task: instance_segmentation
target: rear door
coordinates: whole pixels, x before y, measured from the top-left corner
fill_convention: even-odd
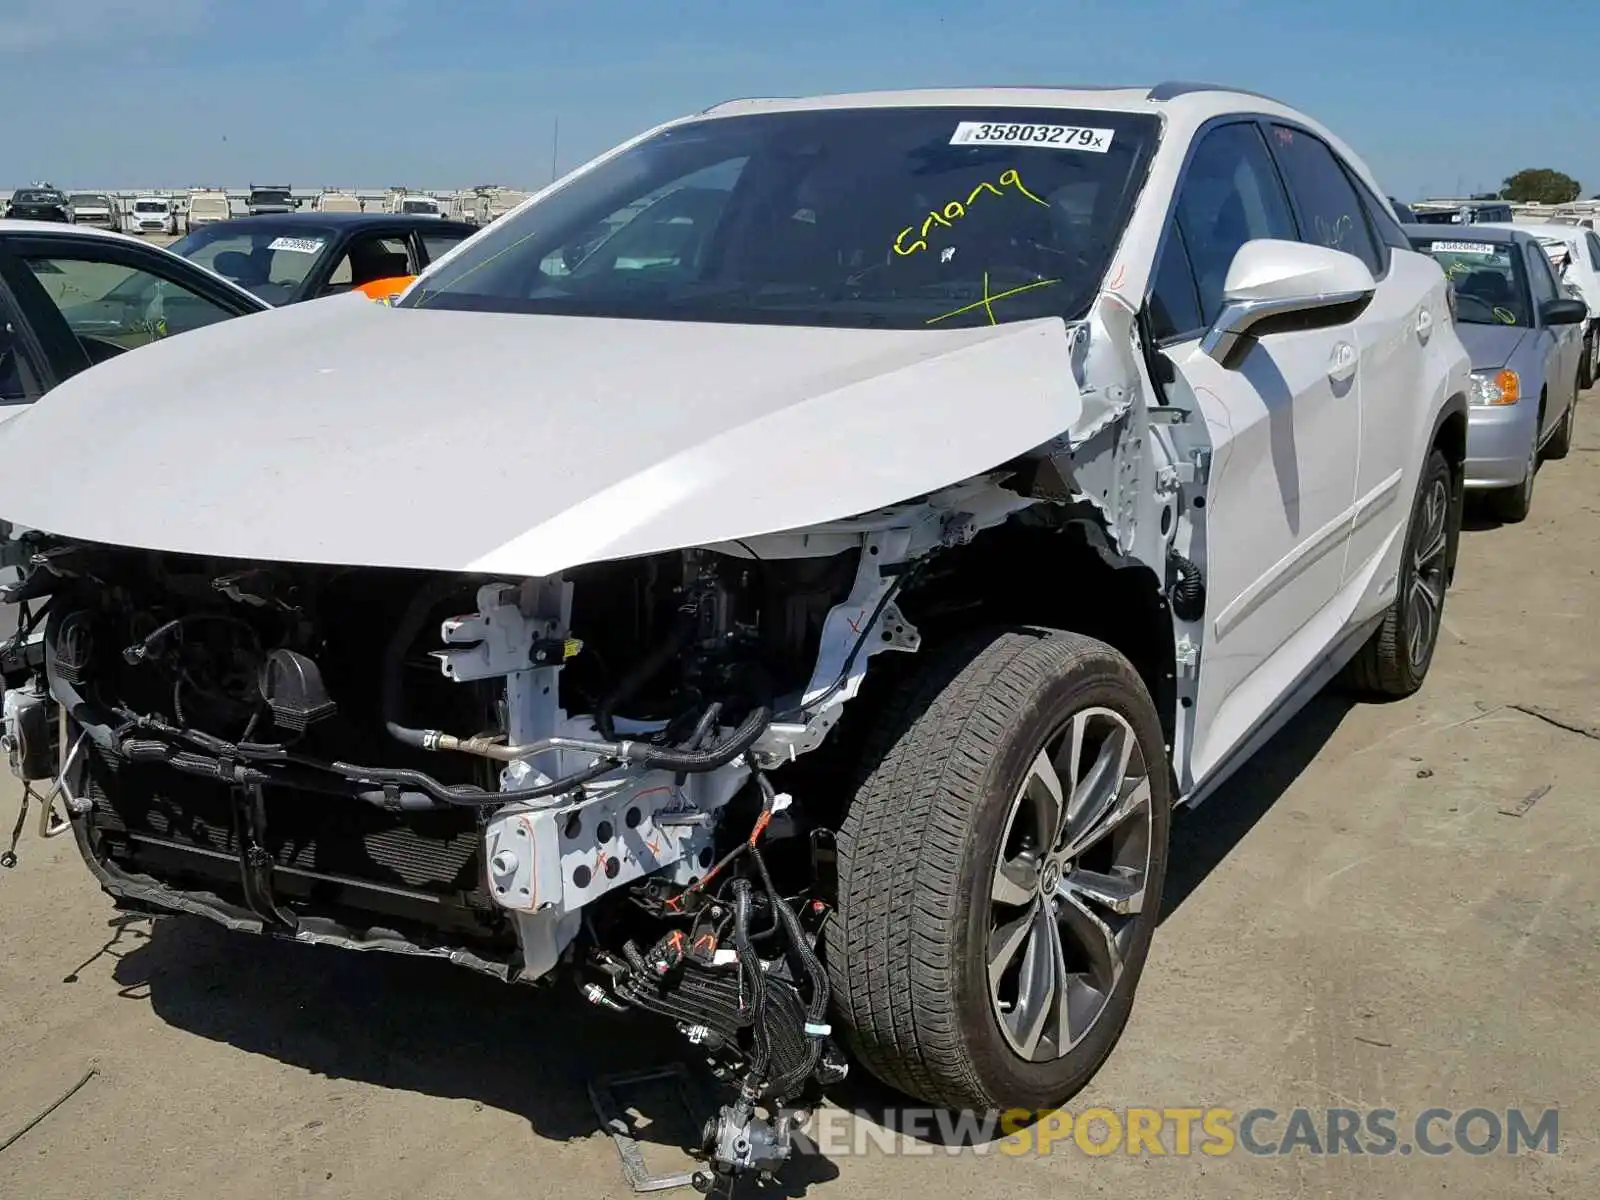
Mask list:
[[[1207,596],[1193,738],[1184,790],[1216,766],[1324,654],[1344,623],[1336,605],[1348,540],[1355,486],[1359,420],[1354,333],[1346,326],[1315,330],[1283,329],[1249,340],[1241,358],[1227,369],[1199,350],[1201,336],[1221,312],[1224,281],[1238,248],[1251,239],[1296,240],[1297,226],[1258,122],[1243,119],[1203,130],[1183,172],[1148,300],[1151,333],[1177,372],[1176,390],[1188,392],[1206,423],[1213,446],[1205,512]]]
[[[1545,370],[1544,384],[1546,397],[1539,433],[1541,443],[1553,431],[1564,415],[1568,404],[1576,397],[1578,371],[1582,356],[1582,327],[1578,325],[1547,326],[1538,315],[1539,334],[1544,354]],[[1536,242],[1529,242],[1524,247],[1533,306],[1536,313],[1550,300],[1565,298],[1546,253]]]
[[[1398,575],[1399,555],[1421,466],[1422,426],[1434,409],[1425,356],[1435,326],[1449,319],[1441,272],[1434,263],[1414,251],[1386,207],[1371,199],[1353,171],[1327,143],[1303,128],[1275,122],[1269,141],[1297,212],[1303,240],[1350,253],[1366,262],[1378,285],[1374,296],[1353,329],[1358,353],[1360,435],[1356,467],[1355,506],[1342,581],[1358,603],[1352,619],[1358,621],[1381,609],[1391,598]]]

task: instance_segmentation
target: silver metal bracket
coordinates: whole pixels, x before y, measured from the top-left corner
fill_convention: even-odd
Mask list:
[[[1175,662],[1181,675],[1194,675],[1198,661],[1199,653],[1198,646],[1185,634],[1180,637],[1175,645]]]
[[[615,1090],[659,1082],[675,1083],[677,1093],[692,1126],[696,1116],[696,1087],[683,1063],[674,1063],[663,1068],[593,1080],[587,1085],[591,1102],[602,1127],[612,1138],[617,1148],[624,1176],[634,1192],[652,1192],[691,1185],[699,1168],[671,1173],[649,1174],[640,1145],[615,1095]]]

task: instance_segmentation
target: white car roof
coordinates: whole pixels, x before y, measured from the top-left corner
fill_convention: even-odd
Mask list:
[[[1111,87],[1081,87],[1049,85],[914,89],[829,94],[799,98],[747,98],[727,101],[704,110],[699,116],[729,116],[755,112],[804,111],[845,108],[935,106],[1000,106],[1082,108],[1126,112],[1154,112],[1198,124],[1213,117],[1244,109],[1304,117],[1287,106],[1257,93],[1207,84],[1168,83],[1151,86]]]
[[[812,96],[733,99],[713,106],[680,121],[735,116],[764,112],[813,111],[832,109],[932,106],[999,106],[1041,108],[1073,108],[1132,113],[1150,113],[1162,117],[1168,131],[1186,141],[1198,127],[1217,117],[1246,113],[1291,118],[1320,136],[1353,165],[1364,168],[1364,161],[1334,133],[1304,113],[1270,97],[1249,90],[1205,83],[1169,82],[1154,85],[1122,87],[1003,86],[871,91]],[[1367,185],[1387,195],[1368,172]]]
[[[1591,230],[1579,226],[1553,222],[1521,223],[1485,222],[1477,224],[1497,228],[1515,228],[1529,233],[1536,238],[1542,240],[1558,240],[1573,246],[1579,244]]]
[[[66,225],[29,220],[0,218],[0,234],[13,233],[46,233],[56,237],[69,237],[89,239],[116,239],[136,245],[149,245],[140,239],[112,231],[91,226]]]

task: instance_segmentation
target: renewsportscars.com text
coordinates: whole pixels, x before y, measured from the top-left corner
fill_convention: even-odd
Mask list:
[[[1387,1108],[1275,1108],[1169,1107],[1089,1108],[1076,1112],[964,1112],[911,1108],[876,1113],[824,1108],[817,1111],[795,1136],[803,1149],[831,1158],[877,1153],[898,1155],[1079,1153],[1087,1155],[1208,1156],[1424,1156],[1559,1153],[1559,1109],[1480,1108],[1429,1107],[1410,1114]]]

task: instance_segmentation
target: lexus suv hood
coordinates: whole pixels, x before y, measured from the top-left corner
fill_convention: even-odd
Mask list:
[[[0,429],[0,519],[80,540],[233,558],[543,576],[579,564],[797,529],[891,505],[987,471],[1069,432],[1082,415],[1065,325],[1055,318],[955,331],[884,331],[402,310],[341,296],[209,326],[110,360],[64,383]]]

